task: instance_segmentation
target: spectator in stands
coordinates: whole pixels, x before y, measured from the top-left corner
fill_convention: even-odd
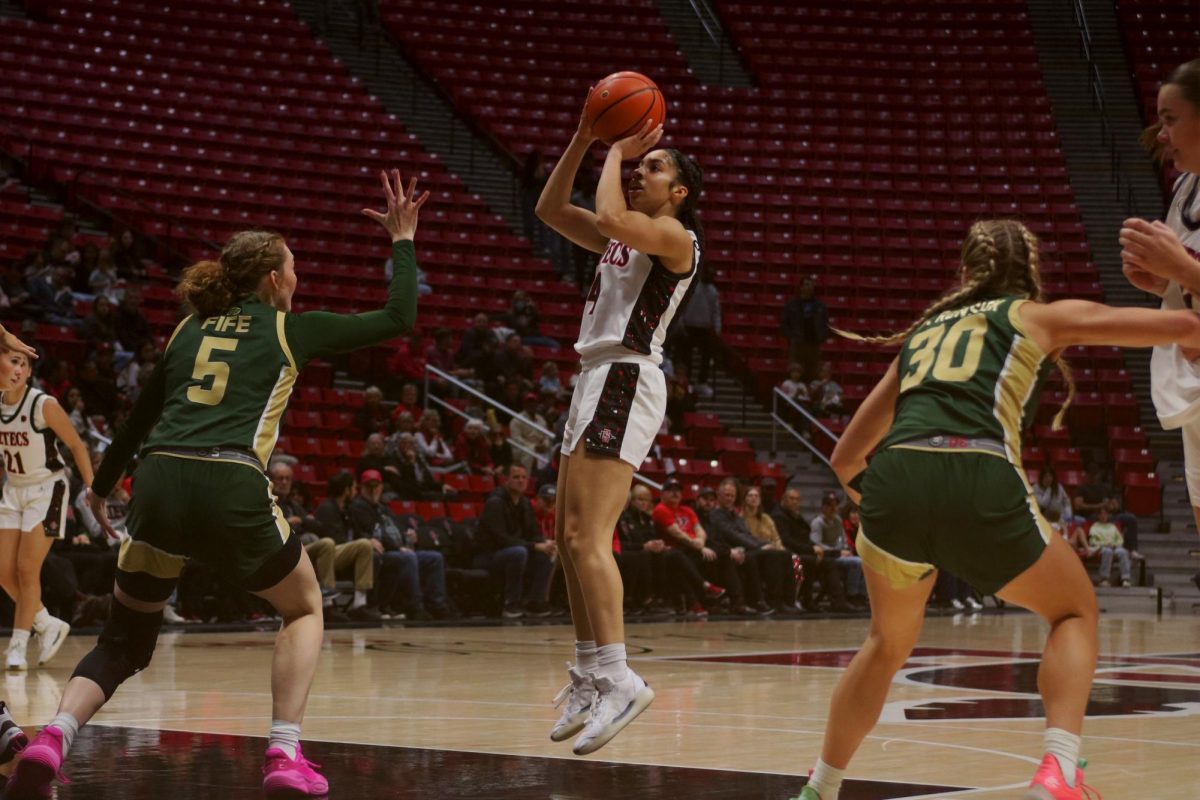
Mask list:
[[[548,460],[553,437],[541,431],[548,430],[549,425],[546,420],[538,411],[538,396],[532,392],[524,396],[522,412],[510,420],[510,440],[520,447],[514,447],[514,463],[519,464],[531,471],[544,467]]]
[[[693,582],[680,581],[679,588],[685,591],[688,584],[700,590],[691,592],[698,602],[713,603],[726,595],[726,588],[711,581],[713,577],[722,576],[728,584],[738,584],[737,569],[727,553],[723,558],[708,543],[708,534],[701,522],[698,513],[682,503],[682,485],[677,479],[668,477],[663,485],[660,502],[651,514],[659,537],[675,551],[682,553],[691,566],[691,571],[706,577],[698,588]],[[694,601],[690,611],[698,615],[707,615],[707,608]]]
[[[621,574],[624,587],[624,601],[626,610],[635,615],[650,610],[654,594],[655,560],[669,549],[658,535],[650,511],[653,504],[652,495],[646,486],[636,483],[630,494],[628,502],[618,521],[617,534],[616,563]]]
[[[791,363],[788,368],[788,377],[781,383],[779,387],[783,394],[794,401],[802,407],[808,408],[811,401],[808,384],[803,377],[803,369],[799,363]]]
[[[699,394],[711,396],[712,390],[709,384],[710,372],[719,349],[722,326],[720,296],[714,282],[711,267],[701,267],[697,280],[691,288],[688,301],[680,316],[677,346],[675,350],[677,362],[688,365],[689,374],[695,375],[699,385]],[[694,369],[694,353],[699,350],[699,371]]]
[[[505,384],[514,383],[523,388],[532,382],[532,355],[528,348],[523,345],[522,337],[514,333],[506,337],[504,347],[495,357],[497,371],[499,380]]]
[[[427,274],[424,269],[418,266],[417,271],[417,291],[420,296],[432,294],[433,290],[429,284]],[[390,254],[384,263],[384,276],[385,284],[390,284],[393,277],[394,266],[392,258]]]
[[[825,560],[823,548],[813,542],[811,537],[812,523],[801,514],[802,494],[798,487],[790,486],[784,492],[782,501],[771,515],[783,544],[787,549],[801,558],[805,577],[801,584],[801,603],[806,610],[813,611],[817,608],[813,592],[814,585],[818,580],[835,610],[850,610],[845,601],[844,591],[839,569],[835,560]]]
[[[373,433],[365,439],[364,448],[356,467],[356,473],[361,474],[368,470],[376,470],[383,476],[385,487],[385,500],[399,496],[403,497],[403,485],[400,468],[400,458],[386,453],[386,441],[383,435],[378,433]]]
[[[514,462],[514,450],[509,442],[504,430],[496,426],[488,426],[488,431],[493,467],[496,472],[506,471]]]
[[[110,254],[107,251],[99,256],[96,266],[88,275],[88,292],[95,297],[106,297],[113,304],[118,302],[124,281],[118,276],[116,266]]]
[[[389,451],[397,451],[398,436],[407,433],[415,437],[417,427],[414,415],[408,412],[403,412],[394,419],[393,433],[388,440],[388,447]]]
[[[115,380],[107,380],[101,375],[98,363],[95,359],[89,359],[80,366],[76,384],[80,391],[86,407],[91,414],[98,414],[111,422],[118,405],[119,400],[116,389]]]
[[[110,540],[87,504],[87,488],[81,485],[74,502],[75,518],[79,524],[68,548],[64,548],[61,553],[73,566],[80,589],[88,594],[103,595],[112,591],[116,574],[118,551],[121,542]],[[106,503],[110,525],[121,535],[122,541],[128,535],[126,526],[130,496],[131,480],[126,478],[117,485],[107,499]],[[98,467],[102,457],[92,454],[93,469]]]
[[[141,344],[137,353],[117,375],[117,389],[124,394],[129,403],[134,403],[140,391],[142,372],[152,372],[158,359],[158,354],[152,341],[146,341]]]
[[[470,419],[464,426],[456,441],[454,451],[455,458],[461,463],[465,463],[469,472],[477,475],[490,474],[493,469],[490,444],[487,435],[487,429],[485,423],[478,419]]]
[[[69,267],[59,267],[51,270],[44,276],[33,279],[30,284],[30,294],[42,312],[42,317],[47,323],[75,328],[81,323],[75,313],[75,298],[70,287],[72,272]]]
[[[542,366],[538,379],[538,389],[543,398],[548,398],[551,402],[555,402],[563,397],[564,389],[557,364],[552,361],[545,361]]]
[[[489,428],[508,428],[515,416],[524,405],[521,383],[515,381],[503,384],[499,392],[499,401],[502,407],[489,407],[484,415]],[[511,415],[508,409],[514,410]]]
[[[538,254],[545,255],[547,251],[547,239],[551,233],[537,217],[535,211],[537,202],[547,181],[548,175],[541,151],[534,149],[527,154],[520,173],[520,182],[523,230],[533,249]]]
[[[305,545],[319,582],[326,594],[327,619],[336,616],[332,609],[333,595],[337,579],[353,580],[354,594],[349,614],[350,618],[360,621],[376,621],[380,615],[367,600],[375,585],[376,569],[376,548],[371,538],[356,538],[349,507],[357,492],[353,474],[343,470],[330,477],[327,486],[327,497],[314,511],[313,540]]]
[[[44,366],[44,370],[40,376],[41,388],[56,398],[69,413],[70,409],[65,403],[67,392],[72,387],[69,365],[65,359],[47,358]],[[23,328],[21,340],[28,342],[28,338]]]
[[[40,310],[31,294],[24,273],[19,264],[13,263],[0,276],[0,289],[8,300],[8,304],[4,311],[7,316],[22,318],[41,314]],[[34,256],[40,258],[40,254],[35,252]]]
[[[398,609],[408,620],[425,620],[431,617],[445,618],[451,615],[446,592],[445,566],[442,554],[435,550],[414,550],[417,538],[416,531],[404,525],[382,500],[383,480],[378,471],[368,470],[359,475],[359,493],[350,504],[349,511],[357,536],[370,539],[376,552],[382,559],[380,585],[383,590],[383,573],[392,563],[397,573],[397,584],[395,594],[379,596],[378,601],[382,609]],[[426,598],[430,607],[426,611]]]
[[[1073,503],[1076,514],[1087,519],[1096,519],[1101,508],[1107,509],[1113,521],[1122,526],[1125,543],[1134,559],[1142,556],[1137,552],[1138,534],[1138,520],[1136,516],[1122,511],[1121,493],[1106,477],[1104,467],[1098,462],[1093,462],[1087,467],[1085,483],[1078,487]]]
[[[759,487],[751,486],[746,489],[741,514],[749,533],[762,543],[766,553],[775,553],[779,555],[766,555],[767,559],[778,560],[777,571],[777,582],[772,589],[770,582],[771,574],[763,576],[768,579],[768,601],[773,609],[779,612],[790,614],[797,610],[796,599],[796,573],[793,561],[793,553],[784,546],[774,521],[772,517],[764,511],[762,503],[763,492]]]
[[[75,266],[72,289],[77,295],[85,295],[93,293],[88,282],[91,276],[99,267],[101,251],[95,244],[88,242],[80,251],[80,262]],[[106,261],[111,264],[111,255],[107,255]]]
[[[268,472],[277,505],[293,531],[299,534],[306,533],[320,534],[323,530],[314,515],[307,510],[298,492],[294,491],[294,471],[290,465],[280,462],[270,464]]]
[[[398,471],[397,480],[397,496],[402,500],[423,501],[454,500],[458,493],[452,488],[439,482],[419,449],[415,435],[409,433],[398,434],[398,449],[396,459]]]
[[[846,540],[843,521],[838,512],[838,501],[835,493],[829,492],[824,496],[821,508],[821,514],[812,521],[810,539],[821,550],[821,558],[834,561],[841,571],[841,576],[846,586],[846,594],[852,603],[860,603],[865,600],[865,579],[862,572],[861,559],[852,553]]]
[[[843,389],[833,378],[833,367],[831,362],[826,361],[821,363],[819,377],[810,384],[809,393],[815,415],[827,417],[843,414]]]
[[[786,560],[787,570],[791,569],[791,556],[780,549],[774,553],[781,558],[768,561],[766,544],[752,535],[737,508],[738,482],[733,478],[725,478],[716,491],[716,507],[709,510],[706,528],[714,541],[723,543],[730,550],[730,558],[738,565],[747,608],[739,610],[768,614],[775,610],[764,599],[764,589],[769,571],[774,575],[776,587],[778,583],[777,565]],[[729,586],[732,596],[735,588]]]
[[[551,338],[542,336],[540,332],[540,314],[534,302],[525,290],[516,290],[513,295],[510,308],[505,318],[506,324],[519,336],[522,343],[529,347],[542,347],[558,350],[561,346],[559,342]]]
[[[789,340],[789,360],[802,366],[804,379],[810,381],[817,377],[817,368],[820,361],[821,347],[829,333],[828,314],[825,304],[815,296],[815,279],[806,276],[800,283],[797,295],[790,299],[785,305],[781,321],[781,332]]]
[[[453,451],[443,436],[440,413],[433,409],[428,409],[421,415],[416,436],[416,443],[434,475],[465,470],[466,465],[455,460]]]
[[[400,416],[407,413],[414,420],[420,417],[423,412],[423,408],[420,401],[419,386],[413,382],[407,382],[401,387],[399,404],[391,412],[393,427],[398,421]],[[415,428],[411,431],[415,433]]]
[[[124,229],[115,236],[108,248],[116,267],[118,276],[127,281],[144,278],[149,274],[143,262],[144,252],[140,243],[132,230]]]
[[[1052,511],[1057,513],[1059,519],[1066,520],[1073,517],[1073,504],[1065,487],[1058,481],[1055,470],[1049,466],[1043,466],[1039,471],[1038,480],[1034,490],[1035,497],[1042,513],[1048,518]]]
[[[355,414],[355,426],[365,439],[373,433],[388,433],[389,423],[388,413],[383,405],[383,391],[377,386],[369,386],[364,392],[364,403]]]
[[[538,616],[549,615],[548,596],[556,552],[556,542],[542,537],[532,505],[525,494],[528,483],[528,470],[519,464],[513,464],[504,473],[503,482],[487,499],[479,520],[478,541],[480,550],[475,559],[476,566],[504,579],[503,618],[514,619],[529,613]]]
[[[686,432],[685,415],[697,411],[697,399],[690,389],[687,380],[686,371],[677,368],[676,375],[669,380],[667,387],[668,397],[666,407],[666,416],[669,433],[682,435]]]
[[[397,345],[395,351],[387,363],[393,377],[408,380],[424,380],[426,367],[424,335],[415,331]]]
[[[113,309],[113,304],[107,296],[100,295],[93,301],[91,314],[84,319],[80,327],[80,336],[86,340],[89,351],[95,350],[97,344],[102,342],[114,347],[118,346],[118,339],[116,327],[116,319]]]
[[[973,612],[978,612],[982,610],[983,606],[976,597],[974,590],[968,582],[957,577],[946,570],[939,570],[934,592],[943,606],[948,605],[956,611],[963,611],[968,608]]]
[[[466,380],[472,376],[472,370],[461,367],[456,363],[455,353],[452,347],[452,334],[450,330],[445,328],[440,328],[435,331],[433,343],[428,346],[425,351],[425,357],[426,363],[461,380]]]
[[[143,344],[154,341],[153,332],[150,323],[142,312],[142,307],[144,300],[144,291],[141,285],[133,284],[125,289],[115,313],[115,324],[117,337],[123,349],[129,352],[137,353]]]
[[[456,358],[457,365],[468,368],[474,367],[479,356],[484,354],[484,343],[489,342],[494,346],[497,340],[486,313],[480,312],[473,317],[473,324],[463,335]]]
[[[1098,585],[1105,588],[1110,584],[1113,557],[1115,553],[1118,561],[1122,587],[1131,587],[1131,561],[1129,552],[1124,546],[1124,540],[1120,528],[1112,521],[1107,507],[1101,507],[1097,512],[1097,517],[1088,530],[1089,555],[1100,554],[1101,560]]]

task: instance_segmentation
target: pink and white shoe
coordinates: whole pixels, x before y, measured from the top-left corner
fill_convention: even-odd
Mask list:
[[[1023,800],[1103,800],[1098,792],[1085,784],[1083,767],[1087,763],[1082,761],[1076,773],[1076,787],[1070,787],[1063,776],[1058,759],[1052,754],[1047,753],[1044,757]]]
[[[56,778],[65,784],[69,781],[60,772],[63,760],[62,745],[63,736],[61,731],[54,727],[45,727],[24,750],[8,783],[4,797],[8,800],[43,800],[52,796],[52,787]]]
[[[297,746],[295,759],[289,758],[280,748],[271,748],[267,750],[265,756],[263,788],[267,798],[289,798],[322,797],[328,794],[329,788],[328,781],[315,770],[321,766],[303,758],[301,747]]]

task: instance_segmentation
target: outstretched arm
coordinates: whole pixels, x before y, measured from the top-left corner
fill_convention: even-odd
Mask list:
[[[417,267],[413,241],[417,228],[419,211],[429,196],[429,191],[417,196],[415,178],[411,179],[406,191],[398,170],[392,170],[393,185],[385,172],[381,176],[388,207],[386,213],[364,208],[363,213],[381,224],[392,238],[393,275],[386,304],[382,309],[358,314],[337,314],[326,312],[313,312],[287,315],[284,322],[287,342],[297,366],[301,366],[312,358],[344,352],[391,339],[412,329],[415,325],[417,308]]]
[[[1124,347],[1145,347],[1176,344],[1188,349],[1200,349],[1200,314],[1190,311],[1168,311],[1131,307],[1118,308],[1082,300],[1064,300],[1046,304],[1030,302],[1021,305],[1019,313],[1031,336],[1046,353],[1053,353],[1072,345],[1108,345]]]

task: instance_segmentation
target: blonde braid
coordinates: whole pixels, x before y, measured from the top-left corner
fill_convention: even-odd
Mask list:
[[[1023,225],[1019,226],[1027,251],[1027,276],[1029,285],[1032,290],[1031,299],[1039,302],[1043,297],[1043,289],[1041,281],[1039,251],[1037,237]],[[1076,387],[1070,365],[1060,353],[1055,364],[1061,375],[1067,390],[1067,395],[1052,421],[1052,430],[1058,431],[1063,428],[1066,414],[1076,394]]]
[[[845,338],[870,344],[893,346],[901,344],[919,328],[939,313],[966,304],[977,296],[992,280],[995,274],[996,262],[996,246],[993,238],[985,230],[982,223],[974,223],[963,246],[963,265],[970,259],[966,256],[978,245],[988,252],[988,258],[982,266],[972,272],[970,278],[963,286],[944,295],[932,303],[906,330],[883,336],[865,336],[831,327],[832,332]]]

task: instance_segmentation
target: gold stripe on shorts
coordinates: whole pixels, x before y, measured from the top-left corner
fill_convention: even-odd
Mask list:
[[[179,577],[186,561],[184,557],[171,554],[144,542],[127,539],[121,544],[117,568],[129,573],[142,572],[161,579],[175,579]]]
[[[894,589],[908,588],[918,583],[932,573],[935,568],[932,564],[907,561],[891,554],[871,542],[860,527],[855,543],[857,552],[864,564],[884,577]]]

